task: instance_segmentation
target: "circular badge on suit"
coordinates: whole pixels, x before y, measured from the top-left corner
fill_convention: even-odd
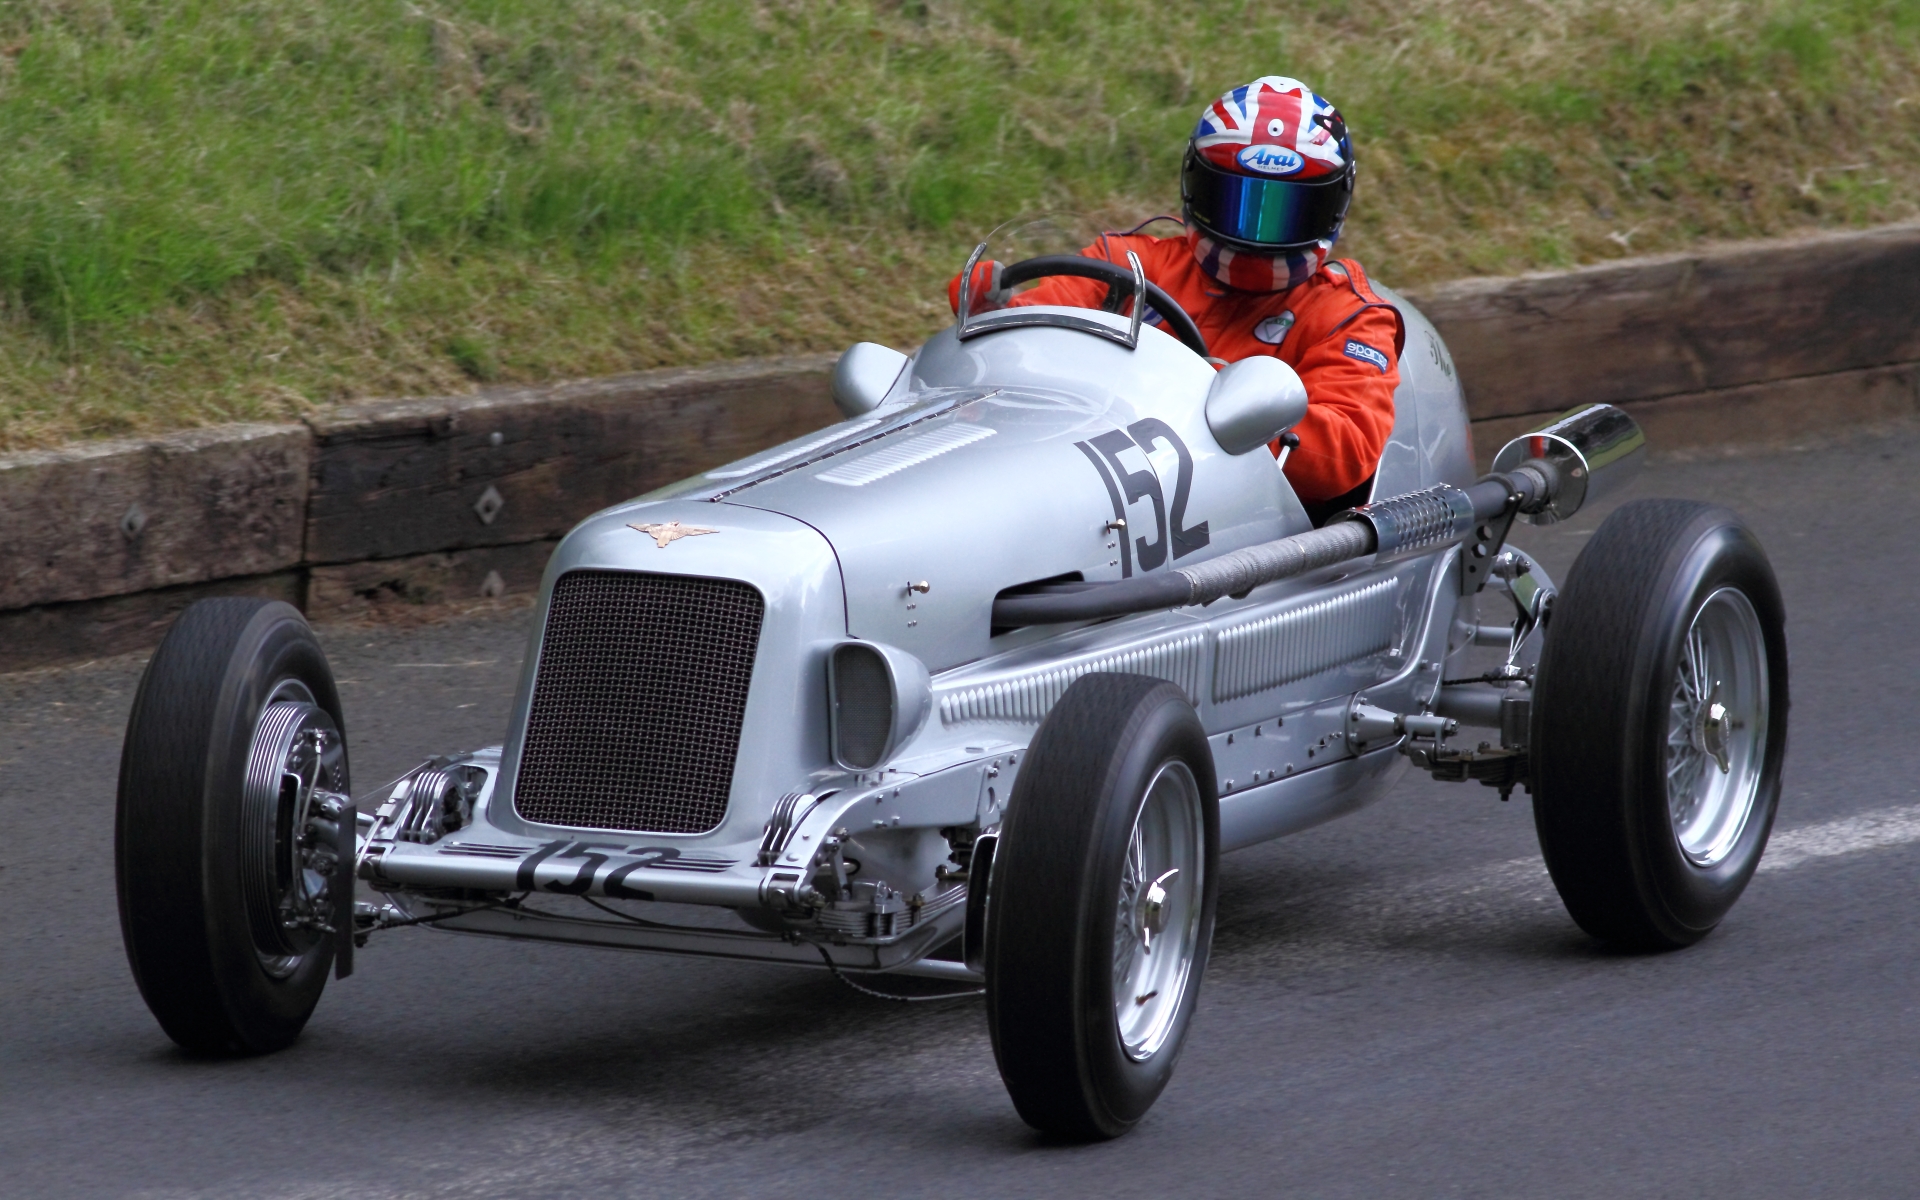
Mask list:
[[[1271,345],[1279,345],[1284,339],[1296,320],[1295,315],[1290,309],[1279,314],[1262,319],[1255,327],[1252,335],[1260,342]]]

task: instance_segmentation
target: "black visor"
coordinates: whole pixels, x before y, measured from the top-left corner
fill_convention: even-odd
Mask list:
[[[1216,240],[1266,250],[1296,249],[1327,239],[1339,228],[1351,198],[1354,183],[1351,163],[1337,176],[1305,182],[1244,176],[1218,169],[1190,146],[1183,168],[1182,189],[1187,218]]]

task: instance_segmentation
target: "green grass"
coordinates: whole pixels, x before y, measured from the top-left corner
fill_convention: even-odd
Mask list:
[[[897,0],[847,5],[783,0],[469,2],[33,0],[0,5],[0,449],[233,419],[276,419],[351,397],[426,392],[842,345],[861,336],[910,344],[945,320],[941,286],[972,236],[1018,212],[1069,208],[1127,221],[1175,206],[1177,158],[1199,107],[1219,89],[1263,73],[1295,73],[1341,105],[1355,131],[1362,177],[1344,249],[1395,285],[1564,265],[1724,239],[1909,218],[1920,213],[1920,0],[1401,0],[1186,6],[1125,0]]]

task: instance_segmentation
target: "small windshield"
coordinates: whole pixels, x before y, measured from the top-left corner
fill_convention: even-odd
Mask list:
[[[1000,224],[978,240],[986,246],[981,260],[1009,264],[1040,256],[1081,254],[1086,247],[1094,244],[1105,230],[1099,223],[1081,215],[1055,213],[1022,216]]]
[[[1089,256],[1117,263],[1123,274],[1130,271],[1126,255],[1120,253],[1102,254],[1095,249],[1111,231],[1095,220],[1076,214],[1049,214],[1016,218],[995,228],[978,242],[966,261],[975,264],[969,275],[964,261],[960,268],[966,305],[957,325],[961,340],[996,330],[1018,326],[1044,325],[1079,329],[1132,347],[1137,341],[1137,321],[1114,322],[1022,308],[1008,312],[1009,301],[1041,284],[1042,279],[1028,279],[1007,286],[1001,277],[1005,268],[1036,258],[1055,256]],[[1134,311],[1132,285],[1115,284],[1107,310],[1130,319]]]
[[[986,233],[974,244],[982,247],[978,261],[1008,266],[1037,257],[1084,254],[1110,232],[1102,223],[1082,215],[1067,212],[1021,216],[1003,223]],[[1037,280],[1023,283],[1011,289],[1011,295],[1018,295],[1039,285]],[[1004,298],[994,297],[995,302],[1004,303]]]

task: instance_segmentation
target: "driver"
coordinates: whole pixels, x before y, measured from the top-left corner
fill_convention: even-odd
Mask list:
[[[1327,261],[1351,201],[1355,171],[1348,130],[1336,108],[1295,79],[1270,75],[1223,94],[1204,111],[1187,147],[1182,174],[1184,233],[1160,238],[1138,232],[1162,216],[1123,234],[1107,233],[1080,253],[1125,266],[1128,249],[1138,254],[1146,276],[1188,312],[1220,361],[1272,354],[1297,370],[1310,397],[1307,415],[1294,429],[1301,442],[1284,463],[1285,475],[1316,520],[1363,501],[1392,427],[1404,328],[1400,313],[1373,291],[1360,264],[1350,259]],[[980,262],[971,289],[973,311],[1037,304],[1098,308],[1108,288],[1103,281],[1055,276],[1014,297],[998,285],[1001,265]],[[959,310],[959,276],[949,286],[950,305]],[[1166,327],[1150,307],[1142,320]]]

